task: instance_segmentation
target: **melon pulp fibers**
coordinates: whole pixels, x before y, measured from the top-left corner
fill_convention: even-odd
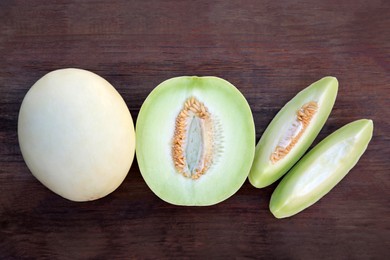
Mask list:
[[[247,177],[253,160],[255,147],[255,129],[251,110],[244,96],[230,83],[220,78],[214,77],[196,77],[184,76],[166,80],[154,89],[147,98],[141,108],[136,125],[136,136],[137,140],[136,153],[138,164],[143,177],[150,189],[159,197],[165,201],[177,205],[194,205],[198,206],[215,204],[226,199],[235,193],[242,185]]]
[[[25,96],[20,109],[18,123],[18,135],[19,143],[23,157],[32,174],[43,184],[52,191],[65,198],[74,201],[85,201],[97,199],[105,196],[115,190],[122,182],[126,176],[133,161],[135,149],[135,136],[134,127],[131,115],[123,99],[111,84],[99,76],[89,71],[78,69],[60,69],[46,74],[33,85]]]
[[[291,216],[305,209],[313,204],[324,196],[343,179],[358,161],[366,149],[372,137],[373,129],[373,120],[361,119],[348,124],[337,130],[322,141],[300,160],[283,179],[276,188],[272,195],[270,203],[270,209],[274,216],[278,218],[283,218]]]
[[[310,146],[324,125],[333,107],[337,95],[338,85],[337,79],[333,77],[324,77],[311,85],[300,92],[281,109],[271,122],[257,144],[255,157],[249,177],[249,181],[254,187],[261,188],[268,186],[277,180],[287,172],[300,158]]]

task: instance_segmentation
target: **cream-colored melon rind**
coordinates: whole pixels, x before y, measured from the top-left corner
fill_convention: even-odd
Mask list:
[[[105,196],[115,190],[122,182],[126,176],[133,161],[135,148],[135,135],[133,121],[125,102],[112,85],[101,77],[89,71],[69,68],[57,70],[47,74],[40,79],[30,88],[23,101],[20,109],[18,121],[18,138],[23,157],[28,167],[34,176],[49,189],[61,196],[72,201],[83,201],[94,200]]]

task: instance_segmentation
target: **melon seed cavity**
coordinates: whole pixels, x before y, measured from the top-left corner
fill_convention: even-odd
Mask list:
[[[185,177],[195,180],[207,172],[213,162],[214,150],[214,130],[212,118],[206,106],[194,97],[192,97],[187,99],[178,115],[176,119],[172,148],[172,155],[174,164],[177,171]]]
[[[292,124],[287,131],[285,135],[278,144],[273,152],[270,157],[271,162],[274,164],[285,157],[291,150],[295,145],[301,137],[315,114],[317,112],[318,106],[317,102],[312,101],[305,104],[297,111],[295,120]]]

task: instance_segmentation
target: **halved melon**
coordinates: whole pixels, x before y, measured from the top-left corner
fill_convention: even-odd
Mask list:
[[[141,108],[136,125],[136,155],[140,170],[145,181],[152,191],[164,201],[177,205],[192,205],[199,206],[215,204],[224,200],[232,195],[241,187],[248,175],[254,157],[255,145],[255,129],[251,110],[244,96],[231,84],[225,80],[215,77],[182,76],[166,80],[154,89],[147,98]]]

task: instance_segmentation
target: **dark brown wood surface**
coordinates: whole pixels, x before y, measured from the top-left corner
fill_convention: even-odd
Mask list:
[[[384,259],[390,255],[390,144],[389,140],[390,96],[390,2],[373,0],[327,1],[149,1],[52,1],[48,0],[20,1],[0,0],[0,259],[17,258],[77,259],[91,258],[104,259],[127,258],[207,258],[358,259]],[[84,68],[101,75],[114,85],[124,98],[135,120],[142,103],[153,88],[165,79],[181,75],[213,75],[225,78],[237,86],[247,99],[253,111],[257,140],[278,110],[301,89],[325,75],[337,76],[340,84],[338,98],[330,117],[315,143],[346,123],[362,118],[372,118],[375,125],[374,137],[368,149],[356,166],[336,188],[312,207],[293,217],[281,220],[275,219],[268,210],[269,199],[276,185],[257,190],[247,182],[234,196],[217,205],[208,207],[180,207],[167,204],[154,195],[146,185],[135,161],[123,184],[113,193],[103,199],[86,203],[70,202],[49,191],[32,176],[22,158],[17,139],[17,118],[21,101],[31,85],[48,71],[66,67]]]

